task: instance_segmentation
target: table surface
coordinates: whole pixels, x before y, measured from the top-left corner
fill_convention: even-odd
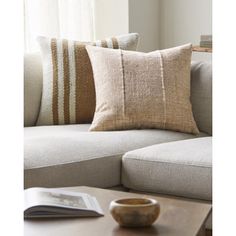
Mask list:
[[[211,211],[211,204],[172,198],[173,197],[154,196],[143,194],[139,194],[94,188],[81,186],[79,187],[75,187],[63,188],[63,189],[88,193],[96,197],[105,214],[105,217],[86,218],[43,219],[25,220],[24,229],[24,236],[31,236],[90,236],[149,236],[153,235],[178,236],[187,236],[202,235],[202,229],[207,218]],[[126,197],[150,197],[158,200],[161,207],[161,212],[159,217],[153,226],[144,228],[127,228],[119,227],[117,223],[113,219],[109,212],[109,205],[112,200]]]

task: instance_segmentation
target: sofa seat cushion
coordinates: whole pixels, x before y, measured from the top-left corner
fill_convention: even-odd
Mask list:
[[[188,140],[178,141],[156,145],[151,146],[126,153],[122,160],[122,184],[126,187],[130,188],[134,190],[149,192],[161,193],[187,197],[190,198],[196,198],[206,200],[211,200],[212,196],[212,137],[206,137],[204,138],[200,138]]]
[[[83,124],[81,125],[42,126],[34,127],[29,127],[25,128],[24,154],[25,176],[25,187],[39,186],[50,187],[57,187],[79,185],[84,185],[100,187],[112,187],[120,184],[121,158],[125,152],[140,148],[154,144],[198,137],[194,135],[176,132],[160,130],[134,130],[124,131],[102,132],[88,132],[90,124]]]

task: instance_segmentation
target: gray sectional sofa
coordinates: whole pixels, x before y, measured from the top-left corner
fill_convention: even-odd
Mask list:
[[[89,124],[64,125],[56,126],[35,126],[39,112],[42,88],[42,68],[40,54],[25,54],[24,97],[24,124],[25,128],[24,155],[24,172],[25,188],[36,186],[51,187],[58,187],[84,185],[105,188],[124,187],[129,190],[168,194],[180,197],[199,199],[206,201],[211,201],[212,195],[212,155],[211,151],[212,119],[212,71],[211,64],[203,62],[193,62],[191,72],[191,98],[195,120],[201,132],[199,135],[195,135],[163,130],[136,130],[101,132],[88,132]]]

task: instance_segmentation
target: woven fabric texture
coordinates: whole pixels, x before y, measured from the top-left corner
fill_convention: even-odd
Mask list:
[[[135,50],[138,42],[138,34],[132,33],[94,42],[82,42],[51,38],[39,37],[38,40],[41,50],[43,69],[43,87],[41,105],[37,125],[58,125],[67,124],[90,123],[92,121],[95,109],[95,92],[93,76],[91,64],[85,47],[87,45],[91,45],[116,49],[120,48],[128,50]]]
[[[121,130],[128,129],[156,128],[172,130],[189,133],[197,134],[199,132],[194,119],[190,99],[190,79],[191,57],[191,43],[186,45],[164,50],[147,53],[119,50],[101,48],[90,46],[86,47],[91,61],[94,76],[96,92],[96,108],[95,115],[89,131]]]

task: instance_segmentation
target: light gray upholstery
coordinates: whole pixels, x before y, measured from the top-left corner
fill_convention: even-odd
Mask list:
[[[207,133],[210,135],[212,134],[212,65],[211,63],[203,62],[192,62],[191,71],[191,99],[194,117],[198,127],[200,131]]]
[[[42,90],[42,67],[41,58],[39,53],[32,53],[28,54],[25,54],[24,59],[24,126],[33,126],[35,125],[37,120],[40,107]]]
[[[120,184],[121,158],[124,153],[128,151],[154,144],[204,136],[204,133],[198,136],[177,132],[158,130],[133,130],[123,131],[101,132],[87,132],[89,125],[64,125],[60,126],[42,126],[25,128],[25,142],[24,155],[25,159],[24,163],[25,167],[25,187],[40,186],[54,187],[63,186],[84,185],[102,187],[112,187]]]
[[[122,160],[122,184],[126,187],[136,190],[150,192],[169,194],[206,200],[211,200],[212,194],[212,137],[204,137],[195,139],[179,141],[155,145],[132,151],[125,154]]]

